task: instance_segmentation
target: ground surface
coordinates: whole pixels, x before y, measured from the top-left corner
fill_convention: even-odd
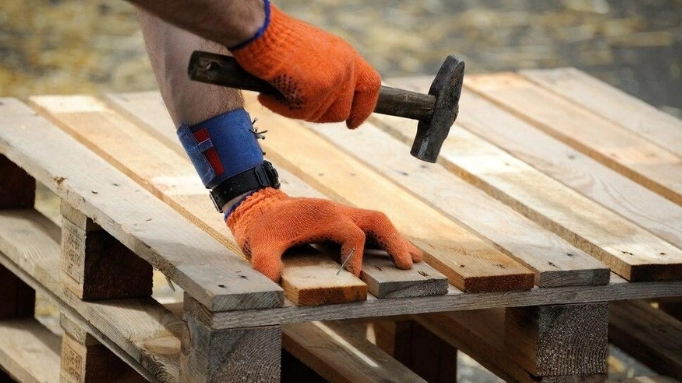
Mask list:
[[[286,11],[344,37],[385,77],[434,74],[447,54],[455,54],[467,61],[467,73],[481,73],[505,70],[575,66],[678,117],[682,117],[682,0],[328,0],[281,0],[276,3]],[[2,0],[0,11],[0,96],[26,97],[33,94],[91,93],[148,90],[156,87],[144,49],[133,8],[125,1],[83,0]],[[498,382],[465,356],[460,359],[460,382]],[[645,372],[615,350],[610,364],[615,378],[630,375],[636,367],[638,375]],[[43,192],[43,208],[58,214],[54,200]],[[43,305],[39,311],[49,318],[55,312]],[[158,291],[161,297],[173,295],[165,288]]]

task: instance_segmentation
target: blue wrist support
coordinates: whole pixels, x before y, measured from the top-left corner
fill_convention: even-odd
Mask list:
[[[222,114],[190,127],[183,123],[176,132],[185,150],[189,156],[203,183],[207,188],[212,189],[228,178],[253,168],[263,163],[263,154],[253,131],[251,118],[245,110],[240,108]]]

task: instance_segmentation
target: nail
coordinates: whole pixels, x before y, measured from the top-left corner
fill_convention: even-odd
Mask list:
[[[337,272],[336,275],[340,275],[339,274],[344,268],[344,267],[349,260],[351,259],[354,254],[355,250],[355,248],[352,248],[349,255],[347,257],[342,263],[341,267],[340,268]]]

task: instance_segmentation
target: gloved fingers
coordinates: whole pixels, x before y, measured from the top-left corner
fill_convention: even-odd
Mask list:
[[[384,213],[377,211],[351,208],[347,208],[348,213],[356,224],[369,236],[386,250],[392,258],[397,267],[403,269],[411,269],[414,261],[419,262],[422,257],[421,251],[414,246],[406,239],[402,236]]]
[[[284,269],[284,265],[282,261],[282,255],[285,250],[275,244],[263,241],[251,245],[250,250],[252,267],[266,276],[274,282],[279,282],[281,278]]]
[[[297,241],[299,243],[317,243],[330,241],[341,245],[341,261],[344,265],[345,269],[359,277],[362,270],[362,263],[366,236],[364,231],[360,228],[349,218],[341,215],[333,218],[334,223],[328,222],[318,222],[316,230],[311,231],[308,236]]]
[[[378,100],[381,84],[381,80],[378,72],[363,59],[358,56],[356,60],[356,67],[357,75],[356,86],[353,100],[349,115],[345,123],[349,129],[355,129],[371,115],[375,108]]]

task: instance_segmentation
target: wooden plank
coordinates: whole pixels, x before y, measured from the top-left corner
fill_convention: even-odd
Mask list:
[[[60,337],[54,334],[33,318],[21,318],[19,319],[9,319],[0,321],[0,364],[13,377],[18,381],[25,383],[59,383],[60,359]]]
[[[626,379],[610,380],[606,383],[680,383],[678,380],[663,376],[652,376],[650,377],[639,377]]]
[[[682,157],[675,154],[642,138],[638,135],[584,109],[534,84],[518,75],[508,73],[485,76],[470,76],[465,86],[504,107],[513,113],[533,123],[536,127],[641,184],[678,204],[682,204]],[[682,140],[671,144],[682,146]]]
[[[28,208],[33,206],[35,201],[35,188],[36,186],[35,179],[5,156],[0,153],[0,209],[5,209]]]
[[[426,382],[413,372],[379,349],[364,338],[364,334],[360,334],[349,329],[340,323],[309,322],[309,323],[292,324],[284,326],[283,344],[293,355],[302,360],[324,378],[332,382]]]
[[[440,157],[441,164],[464,179],[528,217],[604,263],[621,276],[632,281],[674,279],[682,275],[682,251],[600,205],[561,184],[514,157],[455,124],[443,146]],[[380,126],[402,141],[412,141],[414,127],[407,122],[390,119],[390,123]],[[463,101],[468,93],[463,93]]]
[[[310,126],[318,133],[421,198],[434,208],[448,215],[457,222],[479,233],[490,240],[498,249],[535,272],[535,284],[540,287],[550,287],[608,283],[609,269],[604,265],[551,232],[545,229],[451,173],[441,165],[427,164],[408,156],[409,147],[367,122],[361,129],[350,131],[339,126]]]
[[[169,277],[179,286],[213,310],[226,310],[238,308],[281,306],[283,297],[281,288],[253,270],[243,259],[225,249],[222,245],[198,228],[188,225],[188,221],[99,158],[78,144],[69,136],[56,128],[15,99],[1,99],[0,113],[3,117],[0,123],[0,151],[13,161],[18,163],[38,180],[106,230],[114,237]]]
[[[0,319],[5,319],[27,317],[31,317],[34,315],[35,301],[35,291],[9,270],[0,265]]]
[[[206,191],[190,162],[172,151],[93,97],[74,96],[70,97],[35,97],[31,99],[33,105],[65,131],[95,152],[207,232],[236,254],[243,256],[241,250],[223,221],[221,214],[215,211]],[[283,275],[282,286],[288,298],[300,305],[314,305],[338,303],[366,299],[367,286],[347,271],[336,275],[339,265],[310,247],[302,247],[296,257],[285,257],[285,271]]]
[[[422,264],[410,271],[398,271],[393,267],[385,267],[390,265],[390,261],[379,257],[366,257],[365,267],[361,278],[367,284],[368,291],[375,296],[381,298],[391,298],[445,294],[447,290],[447,282],[444,276],[426,264]],[[137,126],[176,152],[181,153],[181,157],[187,157],[174,134],[169,128],[172,124],[158,92],[151,93],[130,93],[119,95],[109,95],[108,99],[115,109],[137,122]],[[282,167],[276,165],[278,169],[283,190],[291,196],[302,197],[325,198],[322,194]]]
[[[641,362],[658,372],[679,380],[682,378],[682,323],[664,312],[654,308],[644,301],[611,302],[610,309],[609,338],[612,343]]]
[[[616,212],[642,227],[682,249],[682,207],[625,177],[565,144],[545,134],[519,118],[495,106],[490,102],[471,92],[464,91],[460,104],[464,112],[458,120],[459,124],[469,131],[485,139],[546,174],[606,207]]]
[[[55,271],[59,269],[60,251],[57,237],[54,236],[55,224],[35,211],[5,211],[0,214],[0,262],[32,287],[38,290],[59,307],[60,311],[75,320],[97,339],[149,380],[159,382],[177,382],[180,346],[179,337],[186,328],[183,322],[151,298],[115,300],[96,303],[84,302],[59,283]]]
[[[62,215],[62,230],[60,276],[62,283],[80,298],[86,300],[129,298],[151,296],[152,290],[152,266],[142,259],[101,228],[94,228],[95,224],[91,220],[71,206],[66,202],[62,201],[61,208],[62,212],[68,211],[66,215]],[[86,230],[71,222],[70,218],[75,218]]]
[[[560,305],[512,308],[506,309],[505,326],[504,349],[510,360],[518,364],[533,375],[539,377],[553,376],[574,377],[603,375],[604,381],[607,371],[608,343],[608,304],[604,303],[581,305]]]
[[[443,311],[453,311],[482,309],[498,307],[514,307],[540,305],[553,305],[601,302],[628,299],[643,299],[679,296],[682,289],[682,281],[667,281],[627,283],[623,279],[612,273],[612,282],[605,286],[577,286],[542,289],[533,289],[529,291],[486,293],[464,293],[452,288],[446,296],[404,298],[397,300],[386,300],[369,297],[366,302],[312,307],[300,307],[289,305],[280,308],[270,309],[237,311],[228,313],[206,313],[201,319],[215,329],[240,327],[244,322],[255,326],[260,325],[292,323],[320,320],[333,320],[428,313]]]
[[[621,126],[639,134],[643,138],[649,140],[677,155],[682,157],[682,121],[630,95],[575,68],[559,68],[542,70],[524,70],[519,73],[529,80],[546,89],[567,99],[583,108],[603,117]]]
[[[399,231],[424,252],[426,261],[446,276],[454,286],[469,292],[486,291],[522,290],[532,288],[533,274],[527,269],[502,253],[476,235],[437,211],[327,141],[322,139],[295,121],[282,119],[264,110],[259,116],[260,122],[268,127],[268,134],[262,145],[269,156],[309,183],[337,201],[363,208],[379,210],[387,215]],[[246,94],[247,107],[256,103],[254,94]]]

